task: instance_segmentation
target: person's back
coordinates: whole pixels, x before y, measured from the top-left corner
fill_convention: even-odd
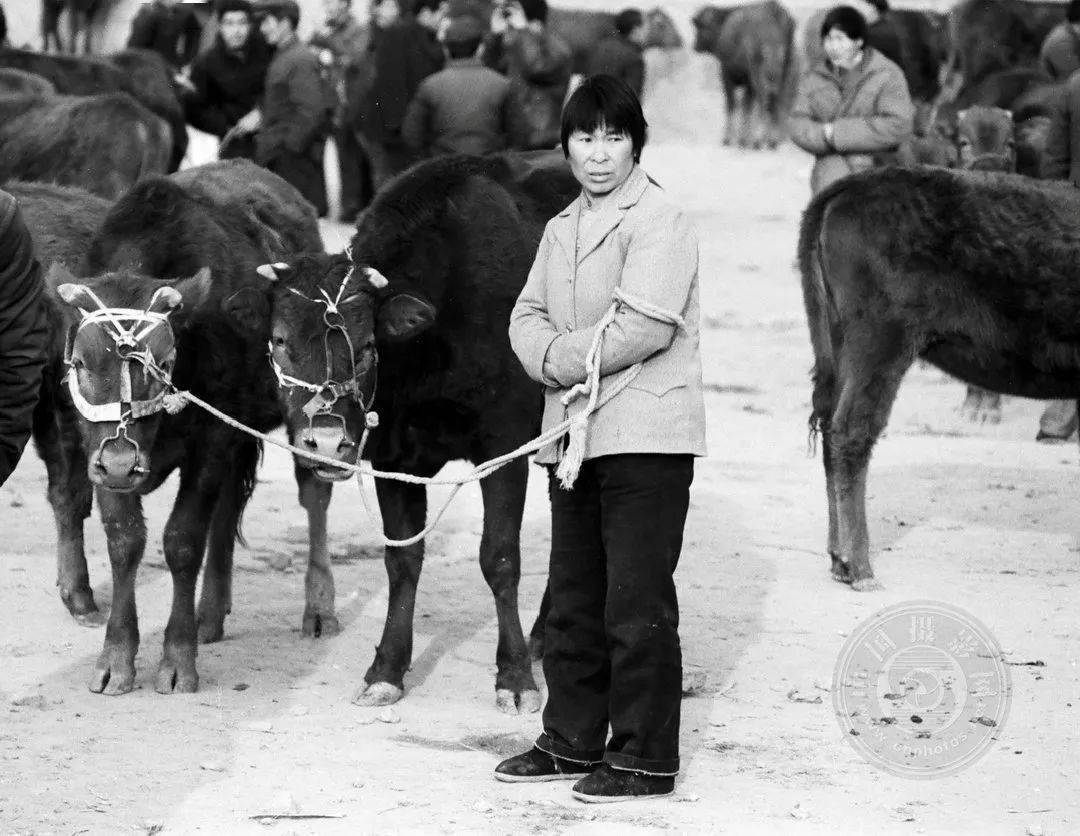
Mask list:
[[[459,153],[481,155],[506,149],[513,119],[510,80],[482,64],[478,52],[483,36],[483,30],[471,16],[451,21],[444,34],[444,44],[448,60],[446,67],[423,81],[409,105],[403,127],[403,135],[408,146],[422,156]]]
[[[202,28],[192,9],[173,0],[155,0],[141,8],[134,18],[127,46],[134,48],[145,48],[159,53],[173,67],[179,68],[190,64],[198,51]]]
[[[0,190],[0,486],[4,483],[13,471],[30,436],[33,412],[39,397],[42,371],[45,365],[48,334],[46,313],[42,297],[43,285],[40,268],[34,256],[32,240],[14,198],[6,192]]]
[[[1080,0],[1071,0],[1066,8],[1066,20],[1054,28],[1047,36],[1040,49],[1040,67],[1053,79],[1063,81],[1080,68]]]
[[[626,9],[617,15],[615,21],[615,32],[597,44],[591,53],[587,67],[587,76],[603,74],[612,76],[626,83],[640,99],[642,95],[644,83],[644,62],[642,44],[645,29],[643,14],[635,9]]]

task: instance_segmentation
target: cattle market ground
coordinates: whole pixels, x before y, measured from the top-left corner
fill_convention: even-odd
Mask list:
[[[388,713],[350,705],[380,635],[387,597],[381,552],[352,484],[338,485],[330,512],[341,636],[311,641],[300,638],[306,534],[287,455],[269,448],[245,522],[248,547],[237,550],[234,609],[223,642],[200,649],[201,692],[164,698],[152,688],[172,586],[159,546],[174,481],[146,500],[150,541],[137,586],[142,638],[136,691],[117,699],[93,695],[84,687],[104,634],[69,619],[54,590],[54,532],[44,490],[45,470],[32,452],[0,494],[0,832],[44,834],[202,833],[343,834],[374,832],[573,833],[632,832],[1066,834],[1080,832],[1076,765],[1080,758],[1080,571],[1078,448],[1033,443],[1040,404],[1007,398],[1000,426],[969,426],[955,415],[963,388],[932,369],[912,370],[870,469],[870,528],[882,591],[858,595],[829,579],[824,555],[825,510],[820,460],[807,457],[809,346],[793,257],[798,215],[807,195],[808,160],[790,145],[773,154],[719,149],[718,92],[708,63],[694,60],[674,73],[692,86],[654,83],[647,102],[655,132],[644,164],[695,219],[702,241],[703,344],[710,457],[698,463],[679,579],[685,659],[708,676],[705,686],[683,702],[683,769],[674,799],[597,808],[576,803],[564,783],[511,786],[490,779],[496,761],[525,747],[538,730],[539,716],[502,716],[494,708],[495,610],[477,566],[481,498],[475,485],[465,488],[430,541],[417,604],[416,643],[406,699]],[[893,777],[863,762],[843,738],[828,693],[841,644],[859,623],[888,604],[928,597],[962,606],[991,628],[1010,661],[1046,664],[1012,666],[1013,706],[995,747],[972,767],[950,778],[917,782]],[[523,532],[522,618],[531,623],[543,588],[549,531],[544,483],[534,468]],[[109,602],[109,570],[100,524],[87,524],[91,574],[99,602]],[[341,246],[346,228],[327,225],[328,245]],[[688,129],[672,119],[690,113]]]

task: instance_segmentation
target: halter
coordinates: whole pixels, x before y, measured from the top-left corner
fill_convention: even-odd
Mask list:
[[[85,419],[93,423],[118,423],[115,433],[100,442],[96,456],[100,456],[107,442],[123,439],[135,447],[137,456],[141,451],[138,442],[127,434],[127,427],[131,421],[150,416],[164,409],[172,411],[167,401],[167,392],[173,388],[168,374],[157,362],[148,347],[139,344],[161,325],[168,325],[168,314],[149,310],[163,289],[156,292],[146,310],[107,306],[89,287],[82,287],[97,306],[97,310],[90,311],[80,308],[82,319],[74,333],[68,336],[64,360],[69,370],[66,376],[69,392],[76,408]],[[101,404],[90,403],[82,393],[73,360],[73,343],[79,332],[89,325],[98,325],[114,341],[120,361],[120,400]],[[147,374],[163,384],[163,388],[149,400],[133,400],[130,366],[134,361],[142,365]],[[165,361],[170,362],[175,358],[176,350],[174,344]]]
[[[333,299],[323,288],[319,288],[320,298],[313,298],[292,287],[286,289],[291,293],[311,303],[325,306],[322,316],[326,329],[323,335],[326,369],[323,383],[313,383],[287,374],[273,356],[273,342],[268,343],[268,354],[271,367],[278,381],[278,387],[288,389],[299,388],[314,394],[303,406],[302,411],[307,416],[309,433],[313,430],[315,417],[331,417],[341,422],[343,429],[345,425],[344,418],[331,411],[339,399],[350,397],[360,406],[369,427],[377,425],[378,417],[372,410],[376,394],[378,355],[376,350],[371,371],[375,373],[375,382],[369,398],[365,404],[363,389],[359,384],[354,349],[339,306],[360,296],[359,292],[343,299],[346,289],[356,269],[354,264],[346,273]],[[336,331],[341,334],[347,346],[352,373],[347,382],[336,381],[333,376],[333,363],[330,345],[331,334]]]

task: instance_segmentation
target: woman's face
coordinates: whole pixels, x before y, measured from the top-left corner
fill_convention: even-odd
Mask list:
[[[629,175],[635,164],[630,135],[609,130],[602,125],[591,133],[580,130],[572,132],[568,140],[568,158],[573,175],[590,195],[599,196],[607,194],[619,187]]]
[[[863,47],[863,41],[858,39],[852,39],[843,31],[837,28],[832,28],[823,39],[823,48],[830,61],[835,65],[843,67],[849,67],[853,65],[855,59]]]

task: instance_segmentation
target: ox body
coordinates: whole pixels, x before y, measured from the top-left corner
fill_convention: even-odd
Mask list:
[[[800,232],[799,265],[814,357],[811,428],[821,432],[829,514],[828,548],[834,577],[860,590],[877,586],[870,563],[865,501],[867,470],[872,447],[883,430],[904,373],[919,356],[962,381],[996,392],[1041,399],[1075,398],[1080,391],[1080,294],[1076,293],[1075,272],[1080,256],[1080,191],[1055,184],[1040,183],[1015,175],[941,170],[888,168],[848,177],[821,191],[806,209]]]
[[[59,441],[39,445],[51,473],[59,449],[69,473],[81,462],[94,491],[107,537],[113,580],[113,600],[103,650],[89,680],[94,692],[123,693],[133,688],[139,634],[135,610],[135,573],[147,542],[140,497],[158,487],[174,471],[179,471],[179,491],[164,532],[164,553],[174,581],[173,604],[155,684],[160,693],[197,689],[196,642],[220,639],[231,604],[232,555],[242,510],[253,489],[259,442],[192,406],[175,413],[163,409],[167,383],[189,391],[251,427],[266,432],[282,422],[272,372],[266,363],[265,334],[248,334],[226,312],[226,302],[251,285],[260,264],[290,255],[283,242],[296,235],[307,250],[320,246],[314,211],[293,191],[290,211],[266,203],[265,193],[284,189],[276,183],[261,191],[250,186],[276,177],[245,161],[212,164],[205,188],[195,170],[176,178],[152,177],[140,182],[110,209],[91,241],[75,277],[59,266],[50,269],[49,285],[62,301],[62,322],[55,323],[71,373],[63,391],[79,411],[77,440],[71,437],[70,426],[57,417]],[[81,527],[90,505],[81,495],[73,502],[54,504],[60,535],[61,576],[83,580],[75,600],[85,610],[94,611],[82,550]],[[206,567],[197,616],[194,585],[206,551]],[[271,228],[260,218],[276,218],[281,228]],[[221,198],[222,181],[228,181],[228,199]]]
[[[797,65],[794,49],[795,22],[791,15],[775,0],[766,0],[741,7],[705,7],[696,14],[693,21],[696,30],[695,51],[712,53],[719,61],[727,115],[723,142],[728,145],[776,148],[783,135],[782,121],[785,109],[790,103]]]
[[[419,164],[391,183],[360,216],[349,256],[307,256],[264,270],[272,280],[261,303],[235,306],[239,318],[270,318],[274,359],[290,436],[301,447],[344,463],[354,463],[372,410],[380,417],[362,455],[380,470],[432,477],[449,461],[463,459],[477,464],[515,449],[539,434],[542,388],[529,379],[512,352],[508,337],[509,314],[526,278],[546,221],[569,203],[579,190],[559,154],[447,157]],[[535,711],[540,703],[519,618],[520,532],[527,478],[527,460],[521,457],[481,480],[484,514],[479,565],[495,599],[499,633],[496,682],[497,704],[504,712]],[[386,547],[389,598],[385,628],[357,701],[371,706],[400,700],[412,655],[414,606],[425,549],[423,542]],[[427,506],[425,486],[377,478],[376,489],[387,538],[410,539],[425,529]],[[326,513],[333,481],[350,476],[347,471],[300,457],[296,463],[302,501],[309,514],[313,549],[325,552]],[[328,558],[323,583],[309,586],[304,628],[337,630]]]
[[[129,49],[107,56],[100,57],[47,54],[12,48],[0,48],[0,66],[35,73],[51,82],[58,93],[79,96],[121,92],[129,94],[167,123],[172,132],[172,146],[168,171],[177,171],[186,153],[188,138],[184,114],[171,80],[171,74],[162,57],[146,50]]]

